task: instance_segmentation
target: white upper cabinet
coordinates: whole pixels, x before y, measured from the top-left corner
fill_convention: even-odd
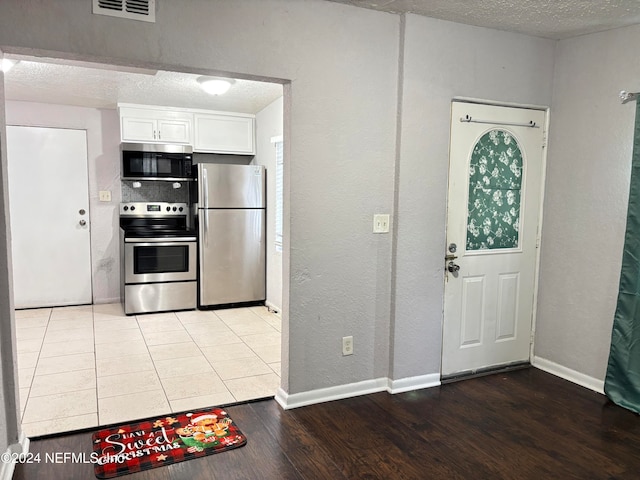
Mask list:
[[[120,107],[121,137],[122,142],[169,143],[192,144],[193,118],[193,113],[161,108],[142,108]]]
[[[119,104],[119,110],[122,142],[145,143],[171,143],[192,145],[194,152],[247,155],[255,155],[255,115],[238,113],[139,105],[129,104]]]
[[[195,113],[194,117],[195,125],[194,152],[208,152],[230,154],[255,155],[254,131],[255,119],[254,115],[235,115],[212,113]]]
[[[126,142],[135,142],[137,141],[152,142],[156,141],[157,135],[157,120],[148,118],[140,118],[132,116],[121,116],[121,141]]]
[[[193,123],[191,118],[177,119],[172,118],[168,119],[158,119],[158,140],[163,142],[180,143],[184,143],[191,144],[192,132],[192,127]]]

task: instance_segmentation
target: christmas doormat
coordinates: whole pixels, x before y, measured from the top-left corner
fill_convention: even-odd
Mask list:
[[[97,478],[106,479],[150,469],[225,451],[245,445],[247,440],[224,410],[214,408],[144,420],[139,422],[101,430],[93,434],[93,453],[92,457],[95,462],[95,474]]]

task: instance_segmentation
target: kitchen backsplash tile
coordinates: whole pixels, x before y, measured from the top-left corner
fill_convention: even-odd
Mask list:
[[[167,181],[141,181],[141,188],[133,188],[133,181],[122,180],[122,202],[159,202],[182,203],[188,203],[189,199],[189,186],[187,182],[180,182],[181,188],[173,188],[173,182]]]

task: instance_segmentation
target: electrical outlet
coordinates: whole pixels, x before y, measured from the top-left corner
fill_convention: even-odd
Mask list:
[[[342,338],[342,346],[343,356],[352,355],[353,353],[353,337],[351,336],[346,336]]]
[[[389,233],[390,214],[374,214],[373,219],[373,233]]]
[[[99,201],[102,202],[110,202],[111,200],[111,192],[110,190],[107,190],[103,191],[99,191]]]

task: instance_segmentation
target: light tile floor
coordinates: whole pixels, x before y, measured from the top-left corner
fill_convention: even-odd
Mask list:
[[[16,311],[16,327],[20,394],[23,430],[30,437],[143,418],[150,416],[273,396],[280,384],[281,318],[263,307],[125,316],[120,303],[89,306],[48,308]]]

